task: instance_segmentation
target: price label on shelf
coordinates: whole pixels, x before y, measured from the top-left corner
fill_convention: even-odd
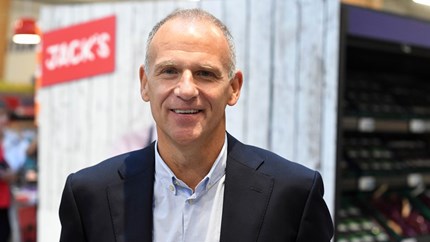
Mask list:
[[[376,185],[376,179],[374,177],[368,176],[363,176],[365,177],[360,177],[358,180],[358,189],[361,191],[370,191],[375,189]]]
[[[359,118],[358,127],[359,131],[366,132],[373,132],[375,129],[375,120],[372,118],[361,118],[360,120]]]
[[[417,242],[417,239],[415,238],[405,238],[400,241],[402,242]]]
[[[407,176],[407,182],[408,186],[413,187],[417,187],[421,185],[423,185],[423,176],[420,174],[412,173]]]
[[[422,133],[430,131],[430,121],[427,121],[419,119],[412,119],[409,124],[409,128],[411,132],[416,133]]]

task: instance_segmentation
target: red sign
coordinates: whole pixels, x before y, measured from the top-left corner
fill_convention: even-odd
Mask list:
[[[113,72],[115,68],[115,44],[116,16],[108,17],[52,31],[44,34],[42,41],[42,72],[41,85],[44,86],[67,82],[86,77]]]

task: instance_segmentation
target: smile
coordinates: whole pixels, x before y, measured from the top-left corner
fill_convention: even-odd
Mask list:
[[[195,114],[201,111],[196,109],[185,110],[173,109],[175,110],[171,110],[178,114]]]

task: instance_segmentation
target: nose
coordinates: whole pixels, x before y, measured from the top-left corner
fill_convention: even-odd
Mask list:
[[[199,93],[198,89],[194,81],[192,73],[190,71],[187,71],[183,72],[181,77],[174,90],[174,94],[180,98],[184,100],[190,100],[197,96]]]

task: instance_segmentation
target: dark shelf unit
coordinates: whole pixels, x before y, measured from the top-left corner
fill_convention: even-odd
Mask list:
[[[430,202],[426,204],[427,187],[430,187],[430,22],[346,5],[342,5],[341,10],[338,134],[336,174],[335,241],[344,242],[366,241],[393,242],[413,242],[430,241]],[[369,224],[373,224],[376,230],[368,229]]]

